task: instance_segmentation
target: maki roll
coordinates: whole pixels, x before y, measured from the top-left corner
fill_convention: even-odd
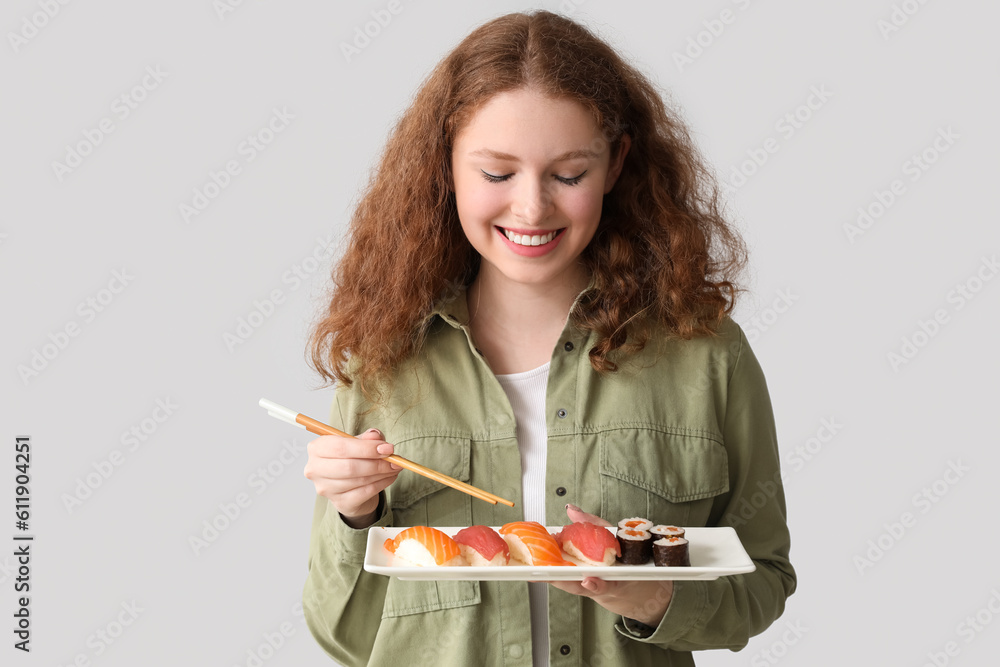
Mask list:
[[[461,554],[458,544],[448,535],[437,529],[425,526],[415,526],[403,530],[394,538],[385,540],[384,547],[396,557],[416,566],[458,566],[466,564]]]
[[[500,535],[490,527],[481,525],[475,525],[461,530],[452,537],[458,545],[463,557],[473,566],[503,566],[508,564],[510,560],[510,554],[508,545]]]
[[[556,539],[565,553],[591,566],[609,566],[614,564],[617,557],[621,555],[619,543],[607,528],[588,522],[575,522],[564,527],[560,533],[556,535]]]
[[[658,539],[661,537],[685,537],[685,530],[679,527],[667,525],[658,525],[648,529],[654,536],[654,539]]]
[[[663,537],[653,542],[652,550],[653,554],[654,566],[661,566],[674,567],[681,566],[690,566],[688,543],[687,539],[680,537]]]
[[[616,532],[621,554],[618,560],[626,565],[642,565],[648,562],[652,555],[653,535],[647,531],[629,528],[621,528]]]
[[[618,524],[618,529],[627,529],[643,531],[648,531],[653,527],[653,523],[647,519],[638,517],[622,519]]]

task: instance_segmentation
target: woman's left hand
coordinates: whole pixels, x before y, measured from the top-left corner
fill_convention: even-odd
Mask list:
[[[574,594],[588,597],[610,611],[653,627],[658,626],[671,600],[673,589],[673,581],[606,581],[597,577],[585,577],[581,582],[569,581],[548,582],[553,586],[561,590]],[[567,505],[567,514],[572,522],[588,522],[603,526],[613,525],[600,517],[587,513],[572,505]]]

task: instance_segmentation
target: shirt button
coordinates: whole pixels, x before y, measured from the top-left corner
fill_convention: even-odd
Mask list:
[[[567,341],[564,346],[565,351],[569,352],[573,351],[574,347],[573,343],[569,341]]]
[[[564,487],[558,487],[556,490],[556,494],[559,496],[565,496],[567,491]]]
[[[571,647],[568,645],[563,644],[560,648],[560,653],[563,655],[569,655],[571,651]]]
[[[519,645],[513,645],[509,647],[509,656],[516,659],[522,657],[523,653],[523,648]]]
[[[566,418],[568,412],[564,409],[559,409],[557,412],[557,416],[561,419]]]

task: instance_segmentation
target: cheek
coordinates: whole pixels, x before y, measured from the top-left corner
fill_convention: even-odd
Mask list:
[[[560,203],[564,214],[579,225],[590,224],[596,227],[602,213],[603,195],[600,190],[582,190],[578,192],[572,192],[565,195]]]
[[[465,183],[458,183],[456,189],[456,204],[459,215],[464,224],[470,224],[481,223],[495,217],[504,207],[503,197],[499,193],[499,188],[493,187],[487,187],[491,184]]]

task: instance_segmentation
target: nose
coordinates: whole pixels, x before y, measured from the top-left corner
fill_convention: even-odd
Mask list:
[[[512,212],[518,221],[526,225],[538,225],[550,216],[553,208],[553,199],[551,194],[539,179],[531,178],[522,178],[514,194],[514,198],[511,207]]]

